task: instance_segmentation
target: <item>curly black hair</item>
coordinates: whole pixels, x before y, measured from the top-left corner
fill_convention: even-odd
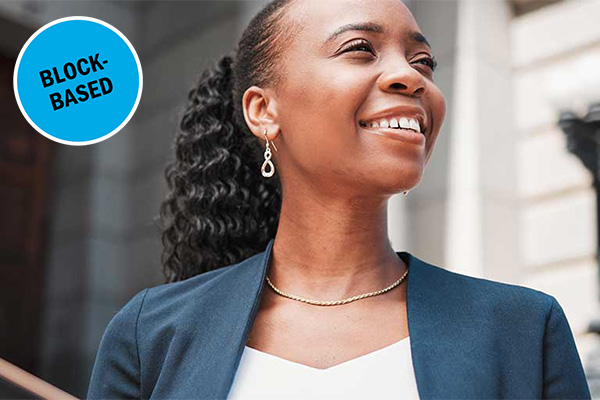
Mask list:
[[[184,280],[202,273],[239,262],[263,250],[276,231],[281,207],[281,184],[277,174],[266,180],[260,172],[263,161],[264,143],[253,135],[246,124],[241,107],[243,93],[251,86],[276,86],[284,72],[279,64],[285,46],[295,32],[286,19],[285,10],[295,0],[274,0],[267,4],[251,21],[242,35],[233,55],[225,55],[200,75],[196,85],[189,92],[187,105],[181,118],[173,144],[174,158],[167,166],[165,172],[169,192],[160,207],[163,275],[168,283]]]

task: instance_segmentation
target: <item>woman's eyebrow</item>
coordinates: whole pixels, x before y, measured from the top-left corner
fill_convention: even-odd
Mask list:
[[[385,29],[380,25],[376,23],[368,22],[363,23],[352,23],[344,25],[338,28],[328,37],[324,43],[325,44],[330,42],[343,33],[349,31],[368,31],[378,33],[384,33]]]
[[[423,34],[419,32],[413,31],[412,31],[408,33],[409,40],[410,38],[413,42],[422,43],[426,45],[431,49],[431,46]]]
[[[376,23],[370,22],[365,22],[363,23],[352,23],[344,25],[338,28],[325,40],[324,45],[332,41],[337,37],[343,33],[349,31],[367,31],[377,33],[385,33],[385,29],[380,25]],[[422,33],[415,31],[411,31],[406,35],[411,41],[424,44],[431,48],[429,43]]]

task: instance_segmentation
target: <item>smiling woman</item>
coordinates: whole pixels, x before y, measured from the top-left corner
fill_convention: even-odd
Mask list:
[[[419,185],[445,118],[446,102],[434,79],[436,64],[432,49],[408,8],[399,0],[275,0],[258,13],[245,30],[234,54],[225,56],[203,74],[191,92],[175,143],[176,160],[167,167],[166,176],[170,191],[162,206],[165,284],[142,290],[111,320],[101,341],[91,379],[88,398],[320,398],[591,398],[566,314],[553,296],[528,288],[462,275],[425,262],[407,251],[394,252],[387,234],[387,205],[390,197]],[[263,167],[271,161],[276,172],[273,176]]]

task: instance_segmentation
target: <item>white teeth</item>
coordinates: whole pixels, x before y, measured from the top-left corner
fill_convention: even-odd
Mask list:
[[[410,128],[420,133],[421,132],[420,129],[419,123],[414,119],[411,118],[410,121]]]
[[[418,120],[414,118],[401,117],[401,118],[394,117],[389,119],[385,118],[378,121],[374,121],[369,123],[362,123],[365,127],[378,128],[400,128],[413,130],[417,132],[421,133],[421,128]]]
[[[404,117],[402,117],[399,122],[399,124],[401,128],[410,129],[411,127],[408,119]]]

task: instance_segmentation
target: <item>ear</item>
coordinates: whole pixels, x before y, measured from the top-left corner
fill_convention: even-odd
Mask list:
[[[265,129],[270,141],[274,140],[279,134],[280,128],[277,122],[277,103],[271,91],[266,91],[258,86],[252,86],[245,91],[242,100],[242,107],[245,120],[249,128],[253,134],[263,140],[265,140]]]

